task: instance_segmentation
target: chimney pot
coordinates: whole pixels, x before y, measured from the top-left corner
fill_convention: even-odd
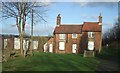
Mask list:
[[[57,19],[56,25],[59,26],[61,23],[61,19],[60,14],[58,14]]]
[[[102,23],[102,17],[101,12],[99,18],[99,23]]]

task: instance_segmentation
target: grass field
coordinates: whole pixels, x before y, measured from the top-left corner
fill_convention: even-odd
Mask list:
[[[48,53],[36,52],[35,51],[34,56],[29,56],[25,58],[17,57],[13,59],[8,61],[9,62],[4,62],[2,66],[3,66],[3,71],[95,71],[99,63],[99,61],[94,57],[89,58],[85,58],[80,54],[60,54]]]
[[[2,72],[2,63],[0,61],[0,72]]]

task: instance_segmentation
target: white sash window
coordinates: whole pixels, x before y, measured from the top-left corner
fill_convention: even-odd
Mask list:
[[[94,38],[94,34],[96,33],[92,32],[88,32],[88,38]]]
[[[88,50],[94,50],[94,42],[92,41],[88,41]]]
[[[77,34],[72,34],[72,38],[77,38]]]
[[[59,42],[59,50],[64,50],[65,48],[65,43],[63,42]]]
[[[61,39],[65,39],[65,34],[59,34],[59,38]]]

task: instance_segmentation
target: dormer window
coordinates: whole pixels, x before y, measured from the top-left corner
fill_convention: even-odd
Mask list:
[[[65,34],[59,34],[59,38],[61,39],[65,39]]]
[[[77,38],[77,34],[72,34],[72,38]]]
[[[92,32],[88,32],[88,38],[94,38],[94,34],[96,33]]]

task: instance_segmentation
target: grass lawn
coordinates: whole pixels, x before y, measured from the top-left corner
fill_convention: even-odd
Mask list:
[[[3,66],[3,71],[95,71],[99,63],[100,62],[96,59],[98,58],[93,57],[89,58],[85,58],[80,54],[60,54],[48,53],[36,52],[35,51],[34,56],[29,56],[25,58],[17,57],[13,59],[8,61],[9,62],[4,62],[2,66]]]
[[[2,63],[0,61],[0,72],[2,72]]]

